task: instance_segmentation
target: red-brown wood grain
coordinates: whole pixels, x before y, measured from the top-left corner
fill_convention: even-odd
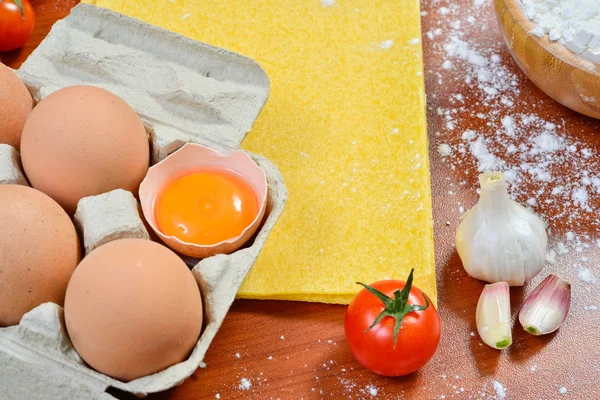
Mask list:
[[[475,309],[483,283],[467,277],[453,246],[458,220],[456,200],[469,207],[477,201],[472,187],[476,184],[476,174],[463,175],[471,187],[459,189],[453,197],[448,196],[448,167],[436,153],[437,139],[431,134],[430,148],[440,315],[442,319],[442,340],[437,354],[425,368],[409,376],[395,379],[376,376],[362,368],[353,358],[344,340],[343,325],[345,306],[275,301],[236,301],[205,357],[207,368],[199,370],[181,386],[164,393],[152,395],[148,399],[299,399],[372,398],[376,387],[378,398],[391,399],[498,398],[492,382],[497,381],[507,388],[506,399],[600,399],[600,339],[598,314],[583,313],[580,309],[572,310],[565,326],[556,333],[543,337],[535,337],[526,333],[517,325],[513,331],[513,346],[501,353],[482,344],[475,332]],[[543,107],[536,109],[540,117],[561,116],[588,146],[600,152],[600,123],[572,112],[549,99],[531,83],[523,79],[524,84],[517,100],[525,105],[543,100]],[[436,111],[438,107],[447,108],[451,106],[448,100],[457,86],[451,81],[446,85],[436,84],[436,74],[444,60],[441,53],[434,51],[432,42],[423,40],[428,100],[428,128],[430,133],[443,130],[446,122]],[[67,14],[76,0],[33,0],[37,16],[36,29],[24,49],[0,55],[0,61],[17,68],[45,36],[54,22]],[[423,21],[423,33],[435,29],[445,16],[437,11],[440,2],[430,1],[422,6],[429,14]],[[481,35],[480,41],[497,44],[500,33],[494,22]],[[519,305],[529,288],[511,289],[512,305]],[[500,54],[514,73],[524,77],[505,49]],[[462,118],[474,125],[477,108],[474,104]],[[252,385],[247,391],[239,388],[242,377],[248,379]],[[600,249],[594,249],[591,262],[600,261]],[[560,263],[575,262],[576,255],[567,255]],[[111,390],[113,395],[123,399],[133,397]],[[558,393],[561,386],[568,387],[568,394]],[[559,222],[555,228],[559,230],[569,229]],[[485,121],[480,121],[481,129],[485,129]]]

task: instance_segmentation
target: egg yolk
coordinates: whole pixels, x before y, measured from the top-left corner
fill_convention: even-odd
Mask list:
[[[251,224],[258,214],[258,204],[255,194],[247,183],[243,179],[231,172],[210,170],[194,172],[176,179],[166,185],[157,198],[155,205],[157,221],[160,231],[167,235],[175,237],[183,241],[200,245],[212,245],[239,236]]]

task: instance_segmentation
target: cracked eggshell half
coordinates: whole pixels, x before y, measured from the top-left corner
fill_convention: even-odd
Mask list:
[[[266,211],[268,187],[265,173],[243,150],[237,150],[227,154],[220,153],[205,146],[188,143],[159,163],[150,168],[146,177],[140,185],[139,195],[143,213],[148,223],[161,240],[174,250],[185,255],[196,258],[204,258],[219,254],[229,254],[243,246],[254,234],[260,225]],[[157,220],[155,207],[157,198],[168,184],[178,178],[197,171],[210,170],[225,170],[241,177],[250,187],[254,193],[258,204],[258,213],[254,219],[243,231],[239,236],[211,245],[202,245],[186,242],[176,237],[164,234],[159,228]]]

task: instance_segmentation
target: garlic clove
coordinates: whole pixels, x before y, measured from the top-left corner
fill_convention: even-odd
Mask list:
[[[508,194],[506,182],[501,172],[487,172],[479,176],[481,194],[478,203],[463,216],[456,234],[456,248],[465,269],[471,277],[492,283],[504,281],[513,286],[520,286],[540,272],[545,262],[546,255],[547,237],[545,223],[537,216],[511,199]]]
[[[477,305],[476,314],[476,323],[479,334],[484,343],[496,349],[504,349],[512,344],[510,302],[509,285],[505,282],[492,283],[485,286],[481,294]]]
[[[563,280],[555,274],[551,274],[540,283],[526,299],[519,314],[519,320],[524,329],[528,332],[534,335],[541,335],[550,333],[556,331],[562,324],[566,318],[570,307],[571,297],[571,288],[569,283]]]

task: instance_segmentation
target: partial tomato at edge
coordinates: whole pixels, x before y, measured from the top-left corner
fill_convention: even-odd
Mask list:
[[[1,52],[14,50],[23,46],[30,36],[33,30],[35,21],[35,14],[32,6],[28,0],[22,0],[24,17],[14,0],[0,0],[0,50]]]
[[[376,319],[386,308],[382,300],[365,288],[361,290],[349,305],[345,318],[344,326],[347,341],[356,359],[366,368],[375,373],[386,376],[402,376],[416,371],[426,364],[436,352],[440,340],[441,330],[440,319],[432,303],[423,311],[412,311],[405,314],[394,347],[394,328],[396,320],[393,316],[385,316],[370,329],[368,329]],[[405,286],[406,282],[397,280],[386,280],[374,283],[370,286],[393,300],[395,296],[395,292],[399,293]],[[411,287],[408,296],[407,305],[425,306],[427,301],[431,303],[430,299],[425,300],[424,295],[417,287]],[[412,271],[408,281],[412,281]]]

